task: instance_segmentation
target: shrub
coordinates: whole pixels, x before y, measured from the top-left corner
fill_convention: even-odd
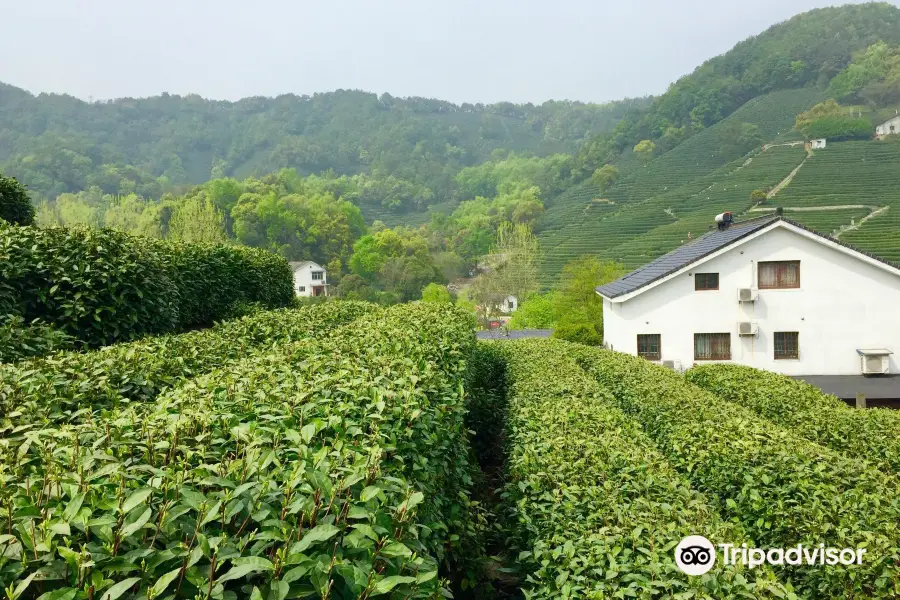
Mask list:
[[[867,548],[864,564],[852,566],[805,565],[783,568],[783,576],[790,579],[803,597],[833,597],[896,598],[900,592],[900,580],[896,576],[900,552],[900,537],[896,525],[900,520],[900,497],[896,480],[876,470],[866,462],[845,457],[833,451],[807,441],[740,406],[728,402],[686,381],[683,376],[637,357],[596,349],[582,348],[576,351],[576,360],[613,393],[620,407],[639,421],[671,464],[714,500],[723,516],[740,524],[759,547],[789,548],[801,544],[808,547]]]
[[[803,130],[808,138],[826,138],[832,140],[871,138],[875,132],[874,125],[866,118],[857,118],[845,116],[830,116],[813,121]]]
[[[576,323],[572,324],[564,323],[559,323],[552,334],[552,338],[573,342],[590,346],[596,346],[601,345],[603,340],[602,335],[593,324],[581,323]]]
[[[0,433],[24,424],[39,423],[61,423],[92,418],[93,413],[131,402],[153,401],[162,390],[179,384],[185,380],[247,357],[267,352],[275,345],[328,334],[336,328],[374,310],[375,306],[353,302],[335,302],[297,310],[267,311],[224,323],[210,329],[182,334],[161,336],[84,353],[70,352],[51,357],[24,361],[15,365],[0,365],[0,415],[5,415],[4,421],[0,421]]]
[[[12,534],[4,534],[5,556],[15,559],[0,561],[0,579],[23,593],[73,597],[88,588],[87,597],[286,598],[436,598],[443,588],[437,565],[459,546],[467,528],[467,453],[462,376],[474,342],[471,322],[449,309],[401,306],[325,341],[308,340],[233,364],[164,393],[155,403],[126,404],[111,411],[102,423],[90,420],[66,428],[19,431],[7,437],[0,451],[12,504],[33,508],[14,513]]]
[[[0,317],[0,363],[12,362],[28,357],[45,355],[58,350],[64,350],[73,348],[73,341],[71,337],[38,320],[27,324],[21,317],[13,316],[4,318]]]
[[[0,225],[0,313],[20,315],[27,321],[40,319],[76,339],[81,346],[94,347],[125,341],[152,334],[209,325],[229,314],[230,306],[236,302],[258,302],[269,308],[287,306],[293,297],[291,272],[285,260],[262,250],[229,246],[174,244],[133,237],[111,230],[17,227]]]
[[[269,252],[254,248],[212,244],[192,244],[173,242],[156,242],[160,252],[167,260],[173,271],[172,277],[178,288],[181,300],[179,316],[182,328],[207,326],[228,316],[234,303],[258,303],[266,308],[287,307],[295,296],[293,289],[293,276],[285,259]]]
[[[0,173],[0,222],[5,221],[12,224],[21,225],[32,225],[34,221],[35,211],[25,187],[13,177],[5,177]]]
[[[527,340],[492,345],[505,367],[508,399],[505,440],[508,451],[504,497],[519,563],[527,576],[523,591],[531,599],[655,597],[765,598],[786,596],[787,592],[768,569],[753,571],[718,563],[706,577],[690,577],[680,572],[673,559],[674,546],[685,536],[700,533],[714,540],[746,540],[739,528],[723,521],[705,498],[672,469],[637,423],[616,408],[614,398],[586,375],[570,356],[576,347],[561,341]],[[487,419],[497,421],[496,408],[487,406]],[[497,368],[483,371],[495,377]]]
[[[786,376],[743,366],[722,364],[696,366],[687,372],[686,376],[689,381],[727,400],[735,402],[780,425],[789,428],[803,438],[831,448],[848,456],[869,461],[889,473],[900,474],[900,412],[879,409],[859,410],[851,408],[835,396],[825,394],[818,388]]]
[[[96,346],[172,330],[178,326],[178,307],[180,298],[163,255],[150,245],[137,243],[135,238],[111,230],[17,227],[0,224],[0,279],[6,284],[3,293],[9,295],[6,303],[12,308],[11,313],[20,315],[27,321],[41,319],[88,346]]]
[[[452,303],[452,298],[450,292],[446,286],[435,283],[430,283],[422,289],[422,301],[434,303]]]

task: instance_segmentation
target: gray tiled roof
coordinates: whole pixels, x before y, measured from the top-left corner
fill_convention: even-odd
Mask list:
[[[596,292],[608,298],[614,298],[632,292],[698,261],[704,257],[733,243],[777,221],[782,221],[815,234],[822,238],[869,257],[894,268],[900,270],[900,265],[834,238],[815,231],[799,223],[774,214],[732,224],[728,229],[709,232],[691,243],[684,245],[613,282],[595,288]]]
[[[778,216],[768,215],[760,218],[734,223],[725,230],[714,230],[683,246],[643,266],[615,281],[596,288],[597,292],[607,298],[614,298],[637,290],[737,241],[779,220]]]

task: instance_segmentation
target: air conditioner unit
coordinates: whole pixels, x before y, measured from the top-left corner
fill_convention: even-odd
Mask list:
[[[738,302],[753,302],[756,300],[758,292],[757,290],[750,288],[740,288],[738,291]]]
[[[661,362],[663,366],[678,372],[682,372],[683,370],[682,366],[681,361],[677,360],[665,360]]]
[[[890,362],[889,357],[892,352],[885,349],[858,349],[857,351],[860,356],[861,364],[861,372],[865,375],[885,375],[890,373]]]
[[[738,332],[740,336],[752,336],[757,335],[758,331],[758,326],[756,322],[738,322]]]

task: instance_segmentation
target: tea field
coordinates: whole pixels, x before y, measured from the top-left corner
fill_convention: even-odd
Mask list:
[[[0,365],[0,576],[8,597],[17,599],[294,598],[693,598],[893,598],[900,594],[900,534],[895,525],[900,516],[900,421],[887,411],[855,411],[803,383],[738,367],[716,365],[678,374],[637,358],[560,341],[476,342],[470,315],[450,305],[415,303],[390,307],[335,301],[299,308],[260,311],[199,331],[166,335],[82,352],[65,351]],[[868,548],[864,566],[756,567],[720,563],[703,577],[689,577],[676,567],[672,549],[684,537],[694,533],[718,542],[783,547],[804,543]]]

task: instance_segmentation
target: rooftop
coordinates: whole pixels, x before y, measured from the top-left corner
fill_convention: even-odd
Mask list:
[[[694,241],[684,245],[662,256],[631,272],[618,280],[595,288],[596,292],[607,298],[614,298],[630,293],[646,286],[702,259],[707,256],[775,223],[781,221],[814,234],[819,237],[900,270],[900,265],[896,264],[839,240],[815,231],[801,224],[779,215],[768,214],[764,216],[739,222],[735,222],[725,229],[717,229],[705,234]]]
[[[549,338],[554,330],[546,329],[535,329],[513,330],[493,329],[491,330],[483,330],[477,332],[477,338],[481,340],[502,340],[513,339],[536,338]]]
[[[762,217],[734,223],[726,229],[716,229],[656,259],[615,281],[596,288],[597,292],[606,298],[614,298],[639,289],[711,254],[777,221],[780,217],[772,215],[767,215]]]

